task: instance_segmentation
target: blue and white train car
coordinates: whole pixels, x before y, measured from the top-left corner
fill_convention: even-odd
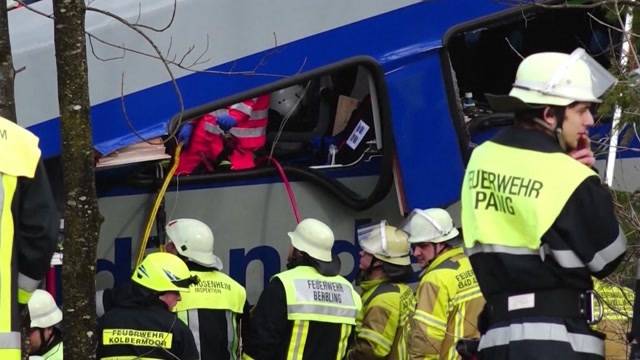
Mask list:
[[[357,267],[357,248],[353,240],[356,224],[383,219],[397,224],[403,214],[415,207],[449,207],[457,202],[471,137],[481,136],[487,128],[503,125],[509,119],[489,113],[483,101],[485,92],[507,93],[521,56],[544,50],[570,51],[582,45],[605,64],[609,38],[592,34],[607,30],[591,16],[601,16],[597,10],[554,10],[491,0],[396,0],[392,1],[342,0],[93,0],[88,5],[118,14],[152,39],[176,79],[175,83],[154,48],[137,32],[110,17],[89,11],[86,20],[93,139],[97,153],[105,157],[148,138],[168,138],[178,122],[178,113],[184,108],[184,121],[253,96],[297,85],[306,89],[296,116],[286,119],[271,114],[266,153],[272,152],[288,171],[302,216],[318,218],[330,224],[339,240],[335,249],[343,261],[343,274],[353,276]],[[287,234],[295,225],[287,197],[276,171],[267,165],[243,172],[223,171],[174,179],[166,195],[166,218],[193,217],[211,224],[216,238],[216,251],[230,274],[247,285],[250,300],[255,300],[265,282],[284,266],[288,244]],[[18,122],[37,134],[50,171],[56,176],[60,143],[52,20],[23,7],[10,11],[10,26],[15,68],[25,67],[15,81]],[[97,171],[101,211],[106,221],[102,224],[97,277],[101,288],[129,277],[150,203],[158,187],[157,162],[148,161]],[[46,0],[30,5],[41,13],[51,13],[51,0]],[[347,144],[361,122],[367,129],[357,143]],[[168,139],[165,152],[171,156],[174,147]],[[461,97],[470,94],[463,113]]]

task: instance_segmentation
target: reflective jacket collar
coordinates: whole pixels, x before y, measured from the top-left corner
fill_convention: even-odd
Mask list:
[[[436,268],[441,264],[446,261],[454,257],[459,255],[463,255],[463,248],[460,246],[456,246],[451,248],[447,249],[438,255],[427,267],[420,276],[422,276],[428,272]]]
[[[561,148],[555,139],[539,130],[521,128],[514,126],[498,133],[491,141],[502,145],[537,151],[550,153],[551,152],[563,152]]]
[[[363,281],[360,285],[363,294],[376,288],[376,287],[384,282],[389,281],[385,279],[375,279],[373,280],[369,280]]]

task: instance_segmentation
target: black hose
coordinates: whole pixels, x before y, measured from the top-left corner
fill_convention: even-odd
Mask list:
[[[307,181],[317,186],[326,191],[333,196],[341,203],[350,208],[358,211],[368,209],[382,200],[388,193],[393,182],[393,176],[391,168],[391,161],[388,161],[384,155],[380,166],[381,172],[375,187],[367,197],[363,197],[358,194],[337,180],[327,176],[316,170],[310,168],[290,166],[283,166],[285,173],[292,179]],[[278,176],[276,169],[271,167],[264,167],[240,172],[231,172],[195,175],[180,177],[179,181],[180,185],[199,184],[208,184],[212,182],[217,182],[247,179],[259,177],[274,176]],[[153,179],[145,179],[137,178],[130,180],[129,183],[136,186],[146,187],[153,186]],[[171,185],[176,185],[176,180],[172,179]]]

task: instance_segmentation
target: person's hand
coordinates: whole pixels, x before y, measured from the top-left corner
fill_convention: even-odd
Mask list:
[[[183,124],[178,133],[178,142],[183,143],[184,146],[187,146],[191,137],[193,130],[193,125],[191,122],[187,122]]]
[[[232,116],[228,115],[219,115],[221,116],[216,116],[217,118],[217,123],[220,128],[224,131],[228,131],[230,128],[234,127],[237,123],[237,122]]]
[[[578,146],[573,150],[569,151],[569,156],[588,166],[588,167],[592,167],[596,160],[595,156],[593,155],[593,151],[591,151],[591,141],[588,136],[582,135],[578,140]]]

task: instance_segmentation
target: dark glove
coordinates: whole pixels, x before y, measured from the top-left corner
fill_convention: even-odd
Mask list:
[[[219,115],[221,116],[217,116],[217,123],[220,128],[224,131],[228,131],[230,128],[234,127],[237,123],[237,122],[232,116],[228,115]]]
[[[182,125],[178,134],[178,140],[179,142],[184,144],[184,146],[187,146],[191,137],[193,130],[193,125],[191,122],[187,122]]]

